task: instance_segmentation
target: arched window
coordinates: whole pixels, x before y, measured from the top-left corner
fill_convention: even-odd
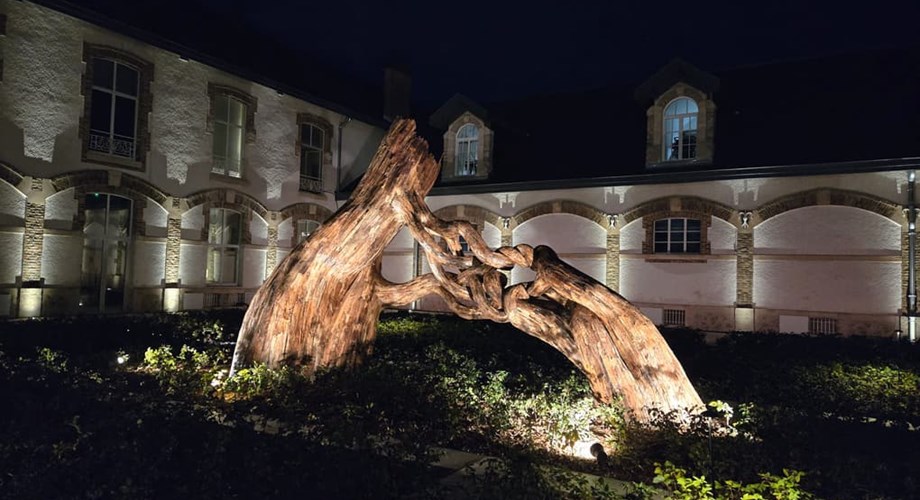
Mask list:
[[[307,219],[297,220],[297,242],[299,243],[305,240],[315,231],[320,227],[320,223],[316,221]]]
[[[466,124],[461,127],[457,133],[456,142],[456,151],[455,176],[471,176],[476,175],[478,164],[479,134],[479,130],[474,124]]]
[[[211,208],[209,212],[208,243],[208,252],[206,272],[206,280],[208,284],[217,285],[237,285],[239,280],[239,270],[242,218],[242,213],[222,208]]]
[[[81,293],[79,305],[87,311],[118,312],[122,311],[125,304],[125,295],[127,264],[132,214],[132,200],[118,196],[104,193],[92,193],[86,195],[84,202],[85,223],[83,230],[84,235],[81,274]]]
[[[695,101],[687,97],[681,97],[674,100],[665,108],[663,128],[664,132],[663,149],[663,155],[666,161],[679,160],[684,160],[696,158],[697,131],[698,125],[698,107]]]

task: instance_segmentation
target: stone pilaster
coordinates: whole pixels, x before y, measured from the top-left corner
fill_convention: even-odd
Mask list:
[[[612,227],[608,229],[606,244],[606,286],[614,291],[619,292],[620,264],[620,236],[619,231]]]
[[[20,189],[27,194],[24,216],[24,226],[21,273],[21,287],[19,292],[18,317],[32,317],[41,315],[43,297],[42,284],[42,264],[45,210],[45,201],[48,195],[54,191],[51,185],[40,178],[25,178],[20,185]]]
[[[276,224],[274,225],[270,224],[267,231],[268,238],[268,244],[266,252],[266,265],[265,274],[266,278],[271,274],[277,265],[278,251],[278,228]]]
[[[753,234],[750,229],[742,228],[737,232],[736,255],[736,305],[740,307],[750,307],[753,303],[753,270],[754,266],[753,257]]]
[[[171,284],[178,283],[180,274],[180,258],[181,236],[181,219],[170,215],[167,224],[167,233],[165,257],[165,279],[166,283]]]

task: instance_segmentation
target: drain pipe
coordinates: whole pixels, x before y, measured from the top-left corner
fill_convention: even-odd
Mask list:
[[[915,263],[916,241],[916,232],[917,212],[915,204],[915,171],[911,170],[908,175],[908,276],[907,298],[908,311],[908,337],[911,344],[917,340],[916,322],[917,316],[917,300]]]
[[[345,116],[342,121],[339,122],[338,127],[337,156],[337,160],[336,175],[337,179],[335,192],[339,192],[341,190],[342,162],[343,138],[343,129],[349,124],[352,119],[348,116]]]

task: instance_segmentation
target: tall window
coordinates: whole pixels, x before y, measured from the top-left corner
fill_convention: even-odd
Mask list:
[[[320,223],[312,220],[307,220],[305,219],[297,221],[297,242],[299,243],[305,240],[315,231],[320,227]]]
[[[325,132],[319,127],[313,124],[307,123],[302,123],[300,129],[300,146],[301,150],[300,181],[300,189],[305,191],[322,192],[322,173]]]
[[[692,99],[684,97],[673,100],[664,110],[664,158],[669,161],[674,160],[683,160],[696,158],[698,106]]]
[[[84,198],[84,214],[85,222],[83,230],[84,238],[81,271],[81,292],[79,305],[86,311],[118,312],[124,308],[125,299],[126,273],[131,220],[132,204],[130,199],[103,193],[91,193]]]
[[[210,284],[237,285],[239,278],[239,262],[242,218],[239,212],[221,208],[211,208],[209,214],[208,245],[208,256],[206,272],[206,281]]]
[[[700,219],[676,218],[655,220],[654,227],[654,253],[701,253],[701,223]]]
[[[466,124],[461,127],[457,133],[456,144],[456,149],[455,176],[471,176],[477,174],[478,160],[479,130],[474,124]]]
[[[214,97],[213,104],[213,156],[212,173],[238,178],[242,177],[242,160],[244,139],[246,135],[245,127],[247,114],[246,104],[239,100],[226,94],[219,94]]]
[[[92,61],[92,90],[88,145],[88,150],[133,159],[137,158],[137,128],[139,85],[139,73],[137,69],[114,60],[96,57]]]

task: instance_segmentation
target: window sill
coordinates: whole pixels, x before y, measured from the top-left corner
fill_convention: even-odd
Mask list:
[[[225,182],[233,184],[242,185],[247,185],[249,184],[248,180],[244,177],[234,177],[227,175],[210,172],[210,179],[213,181],[218,181]]]
[[[708,255],[702,254],[650,254],[644,259],[646,262],[657,263],[689,263],[700,264],[708,262]]]
[[[145,170],[143,162],[124,157],[102,153],[94,151],[86,151],[83,160],[87,162],[141,171]]]
[[[666,168],[676,168],[701,165],[706,165],[711,164],[711,159],[707,158],[695,158],[693,159],[669,160],[663,160],[647,164],[647,168],[665,169]]]

